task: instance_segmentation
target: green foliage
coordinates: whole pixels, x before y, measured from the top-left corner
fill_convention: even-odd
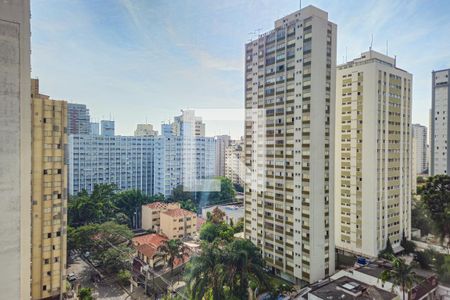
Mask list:
[[[430,216],[434,223],[436,229],[440,236],[443,242],[446,237],[450,237],[450,177],[446,175],[439,175],[432,177],[430,177],[421,191],[422,200],[430,213]]]
[[[70,229],[68,232],[68,241],[70,241],[72,249],[77,249],[84,253],[88,250],[92,258],[101,262],[105,269],[110,272],[115,272],[128,267],[129,261],[133,250],[130,247],[128,241],[132,238],[133,234],[126,225],[122,225],[112,222],[107,222],[102,224],[90,224]]]
[[[242,186],[238,184],[235,184],[233,185],[236,192],[238,192],[243,193],[244,191],[244,190],[243,186]]]
[[[248,290],[249,286],[257,286],[262,290],[271,290],[270,282],[267,275],[264,270],[264,261],[260,253],[259,249],[247,240],[236,240],[223,246],[218,243],[204,243],[202,246],[202,251],[200,255],[192,258],[187,268],[186,278],[191,296],[193,300],[208,299],[246,299],[248,296]]]
[[[240,220],[235,224],[234,228],[234,232],[236,233],[240,232],[243,232],[244,228],[244,220],[242,219]]]
[[[194,212],[197,212],[198,210],[198,208],[196,204],[190,199],[186,200],[184,200],[180,201],[181,208]]]
[[[159,248],[158,246],[158,253],[157,255],[163,258],[167,263],[171,270],[172,271],[173,271],[175,262],[175,260],[179,260],[183,262],[184,262],[185,258],[188,254],[188,248],[184,245],[182,241],[177,239],[171,239],[173,240],[168,240],[163,243]]]
[[[221,204],[233,202],[235,201],[235,196],[236,192],[232,183],[230,179],[225,177],[219,177],[216,179],[220,180],[220,191],[216,192],[212,192],[208,193],[207,202],[208,205]]]
[[[80,300],[93,300],[92,293],[92,292],[91,288],[85,287],[81,288],[79,291],[78,297],[79,295]]]
[[[417,251],[415,254],[415,260],[419,265],[421,268],[427,270],[431,269],[433,263],[434,257],[435,256],[434,251],[428,249],[424,251]]]
[[[90,195],[84,190],[76,196],[70,198],[68,202],[68,221],[69,225],[75,227],[95,223],[102,223],[114,219],[115,215],[118,210],[115,206],[117,189],[115,185],[111,184],[96,184],[91,195]]]
[[[233,237],[235,232],[233,228],[229,225],[224,222],[216,223],[210,221],[206,221],[202,226],[200,230],[200,234],[199,235],[200,239],[210,243],[219,240],[229,241],[233,240]]]
[[[421,184],[425,183],[425,180],[423,176],[417,176],[416,180],[417,184]]]
[[[413,201],[411,212],[411,226],[414,228],[420,229],[422,235],[427,235],[433,231],[433,222],[430,217],[430,213],[427,208],[423,201]]]
[[[404,249],[404,253],[410,254],[415,252],[415,247],[416,249],[415,243],[409,240],[407,240],[406,236],[404,231],[403,230],[402,239],[400,244]]]
[[[123,214],[127,216],[127,223],[131,229],[133,225],[133,220],[135,219],[135,215],[137,216],[136,219],[138,223],[139,228],[140,222],[139,217],[141,213],[141,209],[142,205],[147,204],[152,202],[151,198],[145,195],[139,190],[131,189],[133,190],[128,190],[122,191],[118,193],[115,199],[115,205],[118,211]],[[122,218],[121,222],[116,222],[122,224],[123,224],[124,219]]]
[[[169,202],[181,202],[189,200],[194,199],[194,193],[190,192],[184,191],[184,187],[181,185],[179,185],[172,190],[172,194],[171,195],[168,199]]]
[[[380,258],[384,258],[388,259],[395,254],[394,253],[389,237],[386,242],[386,246],[384,250],[380,251],[379,256]]]
[[[127,270],[123,269],[118,272],[117,277],[120,283],[125,286],[129,284],[130,282],[131,276],[131,272]]]
[[[403,299],[405,299],[405,294],[409,293],[415,282],[417,282],[416,275],[413,270],[414,264],[407,265],[403,259],[398,258],[394,256],[390,256],[390,261],[393,268],[384,270],[380,275],[379,279],[384,283],[387,281],[392,282],[393,286],[396,286],[401,288],[403,295]]]

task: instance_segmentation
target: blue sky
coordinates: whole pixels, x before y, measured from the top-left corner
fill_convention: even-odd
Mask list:
[[[116,122],[116,131],[120,134],[132,134],[137,123],[150,122],[159,129],[161,121],[168,121],[183,108],[206,109],[238,109],[243,107],[243,70],[244,44],[252,37],[251,33],[258,29],[265,31],[272,29],[275,20],[298,9],[300,1],[282,0],[167,0],[163,1],[155,0],[32,0],[32,75],[39,78],[42,92],[54,98],[87,104],[96,120],[112,116]],[[372,33],[374,37],[373,49],[384,53],[389,40],[389,55],[397,55],[397,66],[412,73],[414,77],[413,121],[428,125],[428,115],[431,99],[431,71],[450,67],[450,1],[379,0],[315,1],[302,0],[302,6],[312,4],[328,12],[330,20],[338,24],[338,63],[342,63],[346,53],[349,61],[368,49]],[[235,120],[211,121],[216,118],[203,110],[208,135],[229,134],[237,138],[243,131],[243,124]]]

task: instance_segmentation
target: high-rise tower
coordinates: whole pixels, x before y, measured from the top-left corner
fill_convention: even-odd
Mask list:
[[[276,21],[274,29],[261,35],[245,45],[245,105],[246,111],[245,134],[245,162],[247,168],[245,194],[245,236],[262,249],[263,255],[269,267],[276,273],[292,281],[313,282],[332,274],[334,270],[334,233],[333,229],[334,215],[333,195],[334,115],[336,38],[337,26],[329,21],[327,12],[312,6],[308,6]]]
[[[388,238],[395,252],[401,251],[400,244],[403,233],[410,238],[411,182],[412,161],[411,140],[411,111],[412,75],[396,66],[396,59],[371,50],[361,54],[361,57],[337,67],[336,95],[335,202],[335,225],[336,247],[340,250],[370,257],[377,257],[380,251],[385,249]]]

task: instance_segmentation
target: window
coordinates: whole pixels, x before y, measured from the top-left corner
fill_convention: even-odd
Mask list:
[[[44,259],[44,264],[49,264],[49,259]]]
[[[42,290],[44,291],[48,290],[47,289],[46,285],[43,285]]]

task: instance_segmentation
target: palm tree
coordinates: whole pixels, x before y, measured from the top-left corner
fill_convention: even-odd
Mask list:
[[[379,277],[384,284],[388,280],[393,284],[392,289],[393,291],[396,285],[402,290],[403,300],[405,300],[405,291],[409,292],[413,286],[414,283],[417,282],[416,275],[413,269],[413,264],[407,265],[403,259],[398,258],[392,255],[390,260],[392,265],[392,269],[387,269],[382,272]]]
[[[167,263],[170,268],[171,272],[171,277],[174,268],[175,260],[178,259],[184,263],[186,257],[189,253],[189,249],[185,246],[181,240],[175,239],[170,240],[166,240],[162,245],[158,247],[158,251],[157,256],[162,257]]]
[[[223,251],[217,247],[216,243],[202,245],[202,251],[200,255],[192,258],[187,268],[186,274],[186,278],[188,289],[193,300],[211,299],[218,300],[225,299],[224,290],[224,285],[229,279],[225,280],[226,276]]]
[[[264,261],[258,248],[249,240],[235,240],[227,246],[224,252],[225,254],[225,262],[227,279],[230,284],[230,290],[234,296],[240,299],[248,298],[249,284],[250,281],[254,281],[260,288],[271,289],[267,274],[264,270]]]

